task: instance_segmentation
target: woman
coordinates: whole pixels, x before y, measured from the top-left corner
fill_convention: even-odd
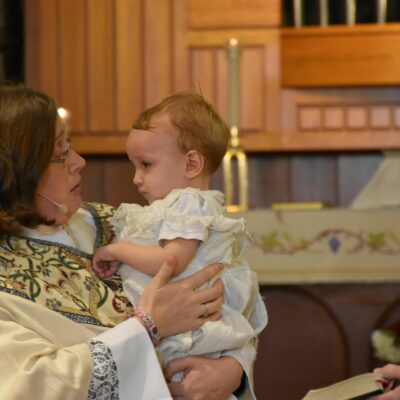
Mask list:
[[[113,212],[112,208],[102,204],[87,204],[81,208],[80,173],[86,162],[71,147],[52,99],[41,93],[22,86],[3,85],[0,89],[0,352],[0,399],[15,399],[28,396],[33,399],[171,399],[151,341],[201,326],[205,321],[219,319],[222,300],[220,283],[203,290],[195,290],[218,273],[221,267],[214,265],[189,278],[174,284],[167,283],[173,271],[173,260],[165,264],[144,294],[139,306],[142,311],[134,313],[123,293],[118,278],[102,282],[91,272],[90,263],[94,249],[109,242],[112,235],[106,222]],[[173,398],[186,399],[225,399],[239,386],[243,371],[249,376],[255,353],[254,343],[249,343],[245,348],[227,353],[226,357],[216,360],[195,357],[177,360],[167,366],[166,378],[182,370],[185,376],[182,382],[168,384]]]

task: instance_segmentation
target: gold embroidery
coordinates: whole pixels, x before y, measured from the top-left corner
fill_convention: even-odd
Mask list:
[[[67,246],[57,245],[45,241],[20,237],[12,237],[0,242],[0,290],[28,298],[37,303],[61,313],[78,322],[97,324],[111,327],[127,318],[127,311],[131,306],[122,291],[121,280],[117,278],[107,281],[102,281],[92,272],[90,255],[86,253]],[[100,204],[90,204],[87,209],[94,215],[98,235],[95,246],[105,245],[112,234],[107,221],[114,211],[111,207]]]

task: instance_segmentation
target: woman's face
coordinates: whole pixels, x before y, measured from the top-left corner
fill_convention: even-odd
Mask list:
[[[86,163],[84,159],[70,147],[70,141],[64,129],[61,119],[57,117],[55,145],[51,162],[39,181],[37,191],[35,197],[35,205],[39,214],[50,220],[55,220],[57,225],[65,224],[78,209],[81,203],[81,171]]]

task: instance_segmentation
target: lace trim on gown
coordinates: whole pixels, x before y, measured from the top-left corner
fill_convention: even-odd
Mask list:
[[[112,355],[111,351],[103,342],[96,340],[91,340],[89,343],[89,348],[92,354],[93,367],[92,380],[90,384],[88,395],[88,400],[119,400],[117,367]]]

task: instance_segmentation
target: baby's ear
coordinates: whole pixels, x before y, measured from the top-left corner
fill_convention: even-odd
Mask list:
[[[205,163],[205,159],[203,155],[196,150],[191,150],[186,153],[186,167],[185,174],[186,178],[191,179],[196,177],[203,172]]]

